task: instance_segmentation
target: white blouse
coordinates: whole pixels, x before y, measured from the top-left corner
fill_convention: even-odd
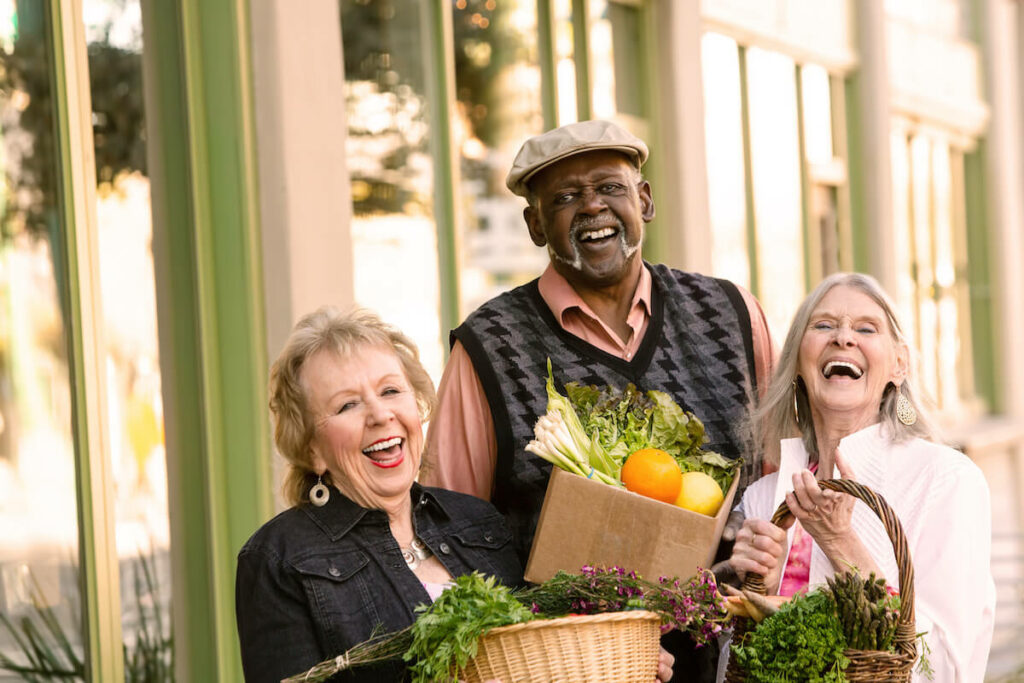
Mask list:
[[[991,570],[991,506],[988,486],[979,468],[963,454],[951,448],[919,439],[894,444],[885,436],[879,423],[844,438],[838,447],[857,481],[883,496],[901,521],[914,566],[915,610],[917,632],[927,631],[928,659],[934,674],[933,683],[977,683],[983,680],[992,636],[996,595]],[[792,474],[808,467],[809,458],[800,439],[782,440],[780,470],[757,481],[747,489],[739,506],[747,518],[770,519],[787,492],[792,490]],[[899,585],[893,548],[881,521],[863,502],[857,501],[851,524],[891,586]],[[820,585],[834,572],[824,552],[814,543],[811,556],[810,587]],[[913,681],[928,680],[915,672]]]

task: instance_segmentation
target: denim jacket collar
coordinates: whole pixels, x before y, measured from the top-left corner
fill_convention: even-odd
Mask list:
[[[310,504],[302,505],[302,509],[332,541],[337,541],[348,533],[367,515],[387,517],[382,510],[364,508],[346,497],[337,488],[332,488],[330,498],[324,506],[320,507]],[[413,482],[410,492],[413,506],[412,510],[415,517],[417,506],[423,506],[430,502],[447,518],[452,518],[438,497],[417,482]]]

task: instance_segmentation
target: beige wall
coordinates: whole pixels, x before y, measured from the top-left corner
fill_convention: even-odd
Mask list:
[[[351,196],[345,153],[346,119],[340,21],[337,0],[251,0],[250,11],[259,173],[268,354],[273,360],[298,317],[327,302],[347,308],[353,304],[352,253],[350,236]]]

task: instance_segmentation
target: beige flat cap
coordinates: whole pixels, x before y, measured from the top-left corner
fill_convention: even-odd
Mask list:
[[[528,139],[520,149],[506,178],[506,185],[516,195],[528,197],[527,183],[532,176],[544,168],[560,160],[584,152],[605,149],[618,150],[630,157],[638,169],[646,162],[649,153],[647,145],[641,140],[615,123],[599,120],[589,120],[566,125]]]

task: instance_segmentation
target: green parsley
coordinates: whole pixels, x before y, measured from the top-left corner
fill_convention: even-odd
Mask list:
[[[413,683],[429,683],[437,681],[455,681],[459,673],[477,653],[478,639],[492,628],[532,620],[536,616],[515,598],[509,589],[496,583],[494,576],[486,578],[477,572],[456,578],[453,586],[444,591],[432,605],[421,605],[416,609],[419,616],[412,627],[412,644],[403,656],[406,661],[414,662],[410,667]]]
[[[845,640],[831,597],[819,591],[806,595],[798,595],[781,607],[779,611],[759,624],[756,629],[748,633],[742,643],[732,645],[732,654],[746,674],[747,680],[756,683],[804,682],[815,683],[838,683],[846,680],[843,670],[849,665],[849,660],[844,656]]]

